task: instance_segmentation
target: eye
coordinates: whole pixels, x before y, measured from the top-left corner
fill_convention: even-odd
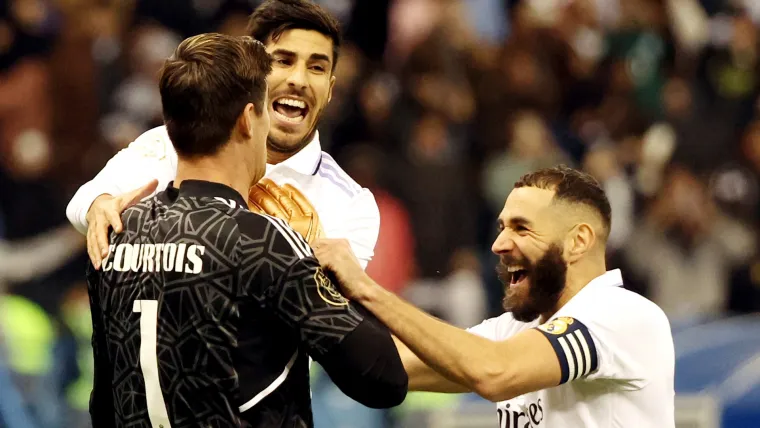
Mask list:
[[[311,69],[320,72],[324,72],[326,68],[320,65],[315,65],[311,67]]]
[[[282,58],[279,58],[275,60],[275,63],[281,65],[290,65],[290,60]]]
[[[526,226],[521,225],[518,225],[514,227],[514,230],[517,232],[524,232],[529,230],[525,227]]]

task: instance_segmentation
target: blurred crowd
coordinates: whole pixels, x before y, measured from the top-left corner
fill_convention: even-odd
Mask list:
[[[608,268],[622,267],[627,286],[657,302],[673,320],[718,317],[760,310],[760,1],[750,0],[316,0],[341,19],[345,37],[333,98],[319,126],[321,143],[359,183],[373,191],[381,212],[380,238],[368,270],[377,281],[452,324],[468,327],[500,312],[503,289],[496,276],[490,246],[496,233],[495,219],[518,176],[537,168],[563,163],[590,171],[603,185],[614,208]],[[83,273],[86,260],[85,240],[67,224],[64,207],[77,188],[96,174],[109,158],[143,132],[162,123],[156,71],[184,37],[212,30],[242,36],[255,0],[0,0],[0,411],[26,399],[29,411],[6,423],[10,428],[84,426],[91,373],[88,305]]]

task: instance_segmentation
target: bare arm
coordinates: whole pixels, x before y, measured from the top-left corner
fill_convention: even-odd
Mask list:
[[[333,272],[347,295],[370,311],[424,363],[450,381],[459,384],[489,400],[496,402],[506,400],[530,392],[558,385],[575,377],[577,373],[573,370],[568,370],[568,358],[578,359],[576,355],[566,355],[556,342],[559,337],[555,332],[549,333],[550,338],[544,334],[547,330],[530,329],[519,333],[508,340],[493,341],[447,324],[423,312],[377,284],[362,270],[347,241],[326,239],[317,242],[314,246],[315,253],[323,267]],[[596,362],[595,349],[587,331],[580,331],[592,351],[588,355]],[[577,323],[572,329],[566,328],[567,332],[572,333],[582,324]]]
[[[420,391],[446,393],[462,393],[471,392],[471,390],[464,386],[451,381],[442,376],[423,362],[402,342],[398,338],[394,337],[394,341],[409,379],[409,391]]]
[[[509,340],[497,342],[476,335],[447,324],[423,312],[366,278],[367,283],[361,287],[367,291],[353,297],[379,318],[419,359],[444,377],[494,402],[510,399],[520,395],[558,385],[562,376],[559,360],[550,342],[537,330],[523,331]]]

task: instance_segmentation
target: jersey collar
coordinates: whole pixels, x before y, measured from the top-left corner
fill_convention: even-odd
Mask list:
[[[276,165],[267,164],[267,174],[273,169],[284,167],[303,175],[313,175],[321,162],[321,145],[318,130],[311,141],[297,153],[284,161]]]
[[[608,271],[589,282],[586,287],[610,286],[621,287],[624,285],[621,270],[619,269],[614,269],[609,271]]]
[[[180,184],[178,192],[179,196],[196,197],[208,197],[212,198],[217,197],[234,201],[243,207],[247,207],[247,203],[241,194],[232,188],[226,185],[220,183],[200,180],[183,180]],[[173,181],[167,187],[177,193],[177,191]]]

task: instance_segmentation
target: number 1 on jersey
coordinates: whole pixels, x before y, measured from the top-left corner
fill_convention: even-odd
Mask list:
[[[154,428],[171,428],[169,421],[167,409],[162,392],[159,379],[157,355],[157,334],[158,300],[136,300],[134,303],[133,312],[140,313],[140,334],[141,338],[140,353],[140,365],[144,378],[148,412],[151,423]]]

